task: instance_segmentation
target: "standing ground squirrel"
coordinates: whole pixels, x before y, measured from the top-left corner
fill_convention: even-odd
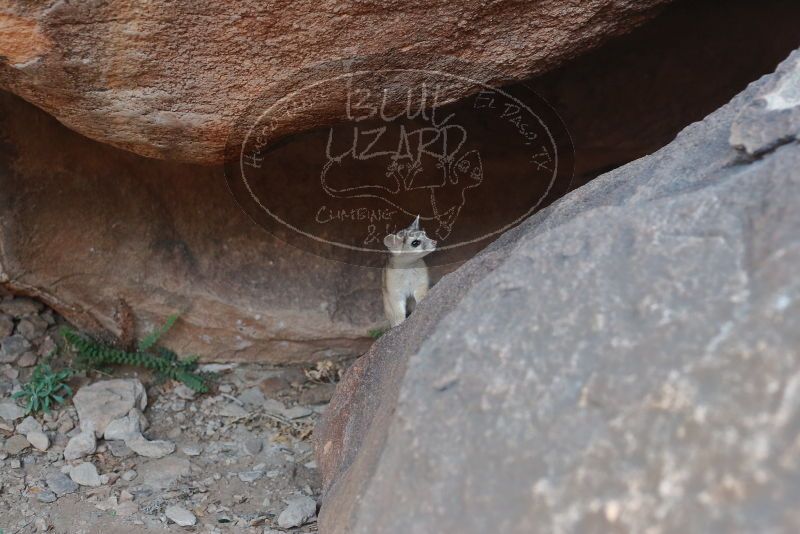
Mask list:
[[[384,244],[392,254],[383,272],[382,281],[383,302],[386,315],[392,327],[401,324],[414,308],[427,294],[429,287],[429,281],[428,270],[423,258],[436,249],[437,242],[427,237],[424,230],[420,229],[419,215],[409,227],[394,234],[387,235],[384,239]],[[413,306],[408,305],[413,301]]]

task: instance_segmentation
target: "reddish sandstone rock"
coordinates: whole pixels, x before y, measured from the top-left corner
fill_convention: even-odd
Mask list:
[[[196,353],[207,360],[261,360],[287,363],[359,355],[373,342],[367,332],[382,321],[378,272],[373,269],[357,268],[311,255],[276,240],[249,220],[235,203],[218,168],[152,160],[83,138],[32,106],[7,93],[0,93],[0,170],[0,286],[40,298],[77,325],[94,332],[122,333],[117,313],[123,300],[137,318],[138,338],[159,325],[173,312],[182,316],[163,341],[182,354]]]
[[[147,156],[201,163],[220,163],[232,124],[255,96],[280,90],[281,78],[299,68],[356,56],[368,58],[360,67],[370,69],[399,64],[422,68],[431,67],[429,55],[452,56],[475,66],[474,77],[488,76],[483,67],[495,64],[491,78],[507,80],[521,79],[548,70],[612,37],[626,32],[654,14],[667,0],[606,0],[526,2],[504,1],[496,2],[429,0],[338,2],[301,1],[266,3],[250,0],[241,3],[186,0],[142,4],[124,1],[97,3],[10,0],[0,11],[0,85],[51,113],[69,127],[88,137]],[[312,107],[303,116],[284,118],[275,133],[288,133],[320,125],[343,115],[341,107],[332,108],[326,98],[313,98]],[[381,79],[376,77],[375,89],[383,88]]]

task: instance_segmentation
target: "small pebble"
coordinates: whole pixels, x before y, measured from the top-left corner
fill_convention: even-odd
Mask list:
[[[28,441],[23,435],[16,434],[5,441],[5,451],[9,454],[14,455],[18,454],[29,447],[31,445]]]
[[[175,451],[175,444],[169,441],[157,440],[148,440],[140,435],[139,437],[127,440],[126,445],[138,455],[150,458],[161,458],[170,454]]]
[[[36,497],[38,501],[45,503],[52,503],[56,501],[57,497],[55,493],[49,490],[44,490],[44,491],[37,493]]]
[[[23,354],[17,361],[17,365],[22,368],[27,368],[32,367],[37,364],[38,356],[34,352],[28,351]]]
[[[194,444],[188,444],[190,445],[185,445],[181,447],[182,452],[188,456],[198,456],[202,453],[203,449],[200,445]]]
[[[75,482],[60,471],[53,471],[47,475],[45,480],[49,489],[59,496],[72,493],[78,490],[78,486]]]
[[[79,433],[70,439],[64,451],[64,456],[66,460],[73,460],[81,458],[94,453],[96,450],[96,438],[93,428],[88,428],[87,430]]]
[[[195,515],[184,507],[177,505],[171,505],[166,508],[165,513],[166,517],[171,520],[179,526],[185,527],[194,526],[197,520]]]
[[[70,478],[79,485],[97,487],[101,485],[101,480],[96,468],[92,463],[84,462],[76,466],[72,467],[69,473]]]
[[[1,418],[7,421],[14,421],[21,418],[25,416],[26,413],[24,409],[11,400],[8,400],[0,402],[0,418]]]
[[[29,432],[26,436],[27,441],[35,448],[40,451],[45,451],[49,448],[50,444],[50,440],[46,434],[40,431],[32,431],[34,432]]]
[[[109,450],[114,457],[123,458],[131,456],[135,453],[122,441],[113,440],[115,441],[106,441]]]
[[[32,416],[29,415],[22,420],[16,427],[16,432],[20,434],[27,434],[31,432],[37,431],[42,432],[42,427],[41,423]]]
[[[307,496],[299,496],[286,501],[287,507],[281,513],[278,518],[278,525],[282,528],[287,529],[302,526],[316,516],[316,504],[315,500]]]

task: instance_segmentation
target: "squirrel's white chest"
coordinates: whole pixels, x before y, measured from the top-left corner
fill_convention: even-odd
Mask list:
[[[428,288],[428,275],[427,268],[423,267],[421,268],[403,268],[399,269],[391,268],[387,269],[385,275],[385,291],[390,294],[393,298],[407,298],[413,296],[423,286]]]

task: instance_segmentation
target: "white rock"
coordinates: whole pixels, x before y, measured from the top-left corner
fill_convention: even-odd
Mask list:
[[[139,428],[143,431],[147,430],[149,426],[149,421],[145,416],[139,408],[135,408],[127,415],[130,417],[136,417],[139,422]]]
[[[201,445],[195,444],[188,444],[181,447],[182,452],[188,456],[198,456],[202,453],[203,449]]]
[[[316,504],[315,500],[307,496],[299,496],[285,501],[287,506],[281,513],[278,518],[278,525],[282,528],[287,529],[301,526],[316,517]]]
[[[101,437],[111,421],[127,416],[132,409],[145,410],[147,403],[146,391],[140,381],[135,379],[113,379],[98,382],[81,388],[74,396],[73,401],[79,417],[81,428],[86,429],[91,424],[94,428],[97,437]]]
[[[161,458],[170,454],[175,451],[175,444],[171,442],[162,440],[148,440],[141,435],[127,439],[125,443],[132,450],[137,454],[150,458]]]
[[[96,468],[92,463],[84,462],[71,468],[69,474],[70,478],[79,485],[97,487],[101,485],[101,481]]]
[[[124,480],[129,482],[133,480],[137,477],[138,473],[134,470],[128,470],[123,473],[122,472],[121,478]]]
[[[50,447],[50,442],[48,436],[44,433],[40,431],[33,431],[26,434],[26,438],[31,445],[35,448],[41,451],[45,451]]]
[[[195,515],[184,507],[177,505],[171,505],[166,508],[165,515],[176,524],[183,527],[194,526],[197,520]]]
[[[42,425],[35,418],[31,416],[26,416],[16,427],[16,431],[17,433],[25,435],[31,432],[37,431],[40,432],[42,431]]]
[[[73,460],[81,458],[94,453],[96,449],[96,443],[95,432],[90,424],[88,429],[72,437],[69,441],[64,451],[64,458],[67,460]]]
[[[13,421],[21,418],[25,416],[25,410],[14,402],[9,400],[9,401],[0,402],[0,418],[4,419],[7,421]]]
[[[75,492],[78,488],[77,484],[63,473],[59,471],[50,472],[46,477],[46,482],[50,490],[59,496]]]
[[[124,441],[136,437],[141,436],[141,429],[139,416],[132,412],[121,418],[109,422],[104,431],[104,436],[106,440],[119,440]]]

